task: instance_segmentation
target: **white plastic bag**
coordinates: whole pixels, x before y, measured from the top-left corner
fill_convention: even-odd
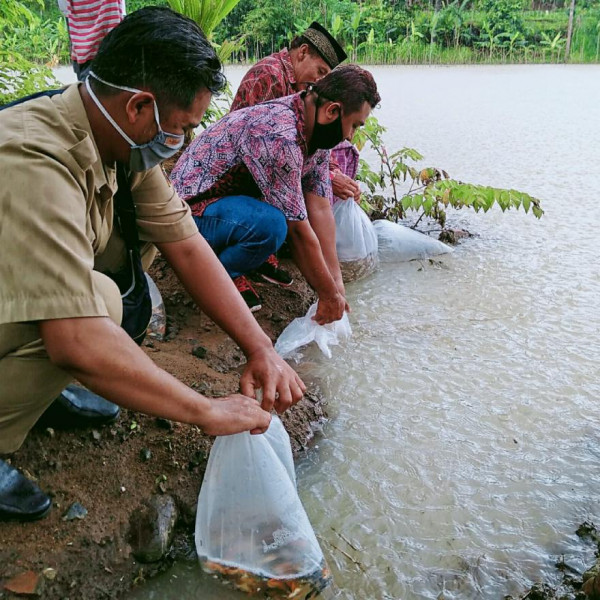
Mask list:
[[[305,316],[293,320],[283,331],[275,343],[275,351],[283,358],[293,358],[296,350],[314,341],[328,359],[332,356],[330,346],[339,344],[341,340],[349,338],[352,332],[347,313],[343,315],[342,319],[326,325],[319,325],[313,318],[317,310],[317,302],[309,308]]]
[[[373,272],[377,265],[377,255],[378,247],[377,236],[371,222],[365,213],[353,199],[336,202],[333,208],[334,219],[336,226],[336,248],[344,282],[357,280]]]
[[[426,235],[404,226],[385,220],[377,220],[372,222],[378,238],[379,258],[382,262],[399,262],[417,259],[423,259],[433,256],[453,252],[453,249],[445,244]]]
[[[151,318],[147,329],[147,333],[149,337],[162,341],[164,338],[166,331],[166,312],[163,300],[159,290],[152,278],[146,272],[145,274],[149,288],[152,306]]]
[[[331,577],[322,552],[297,493],[289,437],[278,417],[273,416],[269,430],[264,435],[251,435],[247,432],[217,438],[211,450],[204,479],[199,496],[195,535],[197,552],[205,571],[218,575],[241,591],[270,598],[292,598],[300,600],[316,595],[331,583]]]

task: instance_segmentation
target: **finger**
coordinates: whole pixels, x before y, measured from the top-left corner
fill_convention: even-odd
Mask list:
[[[265,413],[265,411],[260,411],[266,415],[266,417],[263,423],[262,423],[256,427],[250,430],[250,434],[254,435],[261,434],[267,431],[270,425],[271,417],[270,413]]]
[[[255,383],[252,377],[245,372],[242,376],[240,380],[240,391],[242,394],[251,398],[256,398],[256,390]]]
[[[295,375],[296,383],[303,395],[306,391],[306,386],[300,377],[296,374]]]
[[[293,400],[290,385],[292,382],[289,384],[285,383],[285,384],[278,386],[278,393],[279,395],[275,402],[275,409],[279,415],[284,412],[293,404]]]
[[[261,405],[262,409],[268,412],[270,412],[272,409],[276,400],[276,386],[274,381],[272,377],[269,377],[264,383],[262,387],[263,389],[263,397]]]

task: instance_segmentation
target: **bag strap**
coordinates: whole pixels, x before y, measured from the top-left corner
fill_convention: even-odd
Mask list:
[[[137,226],[135,205],[132,197],[130,181],[126,170],[123,165],[117,163],[117,181],[118,189],[114,197],[114,205],[115,213],[121,234],[128,250],[132,250],[139,251],[139,236]]]
[[[59,88],[61,89],[48,90],[35,93],[15,100],[6,104],[0,106],[0,110],[2,110],[15,106],[19,105],[27,101],[35,99],[41,97],[51,97],[58,94],[62,94],[66,88]]]

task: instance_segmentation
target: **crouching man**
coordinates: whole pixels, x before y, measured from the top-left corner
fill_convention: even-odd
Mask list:
[[[196,23],[168,9],[151,7],[132,13],[104,38],[86,84],[75,84],[57,92],[31,98],[0,111],[0,419],[0,453],[12,453],[20,447],[32,426],[73,378],[110,401],[133,410],[199,426],[208,434],[225,435],[245,431],[260,433],[268,428],[272,406],[281,412],[300,399],[305,386],[291,368],[277,356],[268,337],[261,330],[210,247],[198,232],[188,206],[177,196],[158,165],[181,147],[185,132],[198,126],[213,94],[221,90],[225,82],[217,56]],[[161,251],[201,309],[233,338],[248,358],[239,394],[213,400],[200,395],[157,367],[129,336],[143,335],[149,314],[142,267],[150,263],[153,245]],[[33,519],[43,516],[51,506],[50,498],[12,466],[0,460],[0,519]],[[263,390],[262,407],[253,399],[258,388]]]
[[[355,65],[339,66],[303,92],[231,112],[198,136],[181,156],[171,175],[176,190],[191,206],[199,230],[215,251],[251,310],[260,310],[261,300],[244,275],[258,267],[288,239],[296,265],[319,296],[316,319],[321,325],[338,320],[348,308],[335,246],[335,226],[330,201],[329,150],[344,140],[350,140],[380,100],[376,85],[370,73]]]

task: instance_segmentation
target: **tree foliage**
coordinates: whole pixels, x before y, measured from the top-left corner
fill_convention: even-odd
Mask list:
[[[539,200],[523,192],[511,189],[503,189],[467,183],[452,179],[444,169],[432,167],[422,168],[412,164],[421,161],[424,157],[417,151],[410,148],[403,148],[391,154],[387,152],[382,140],[385,128],[371,115],[363,129],[358,131],[354,141],[361,150],[368,142],[378,155],[380,162],[378,169],[373,170],[366,161],[361,159],[357,178],[367,186],[369,192],[364,195],[363,207],[375,219],[383,218],[394,221],[404,218],[412,211],[416,216],[416,225],[425,217],[434,220],[443,228],[446,223],[448,206],[457,209],[470,208],[478,212],[487,212],[496,204],[503,212],[509,209],[523,209],[526,213],[530,212],[539,219],[544,214]]]

